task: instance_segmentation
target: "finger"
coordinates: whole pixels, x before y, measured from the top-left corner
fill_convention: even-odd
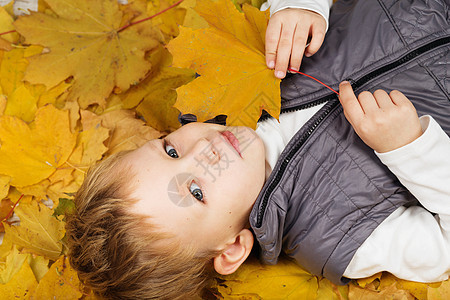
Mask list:
[[[297,71],[299,70],[304,53],[305,49],[305,47],[308,37],[308,29],[300,26],[300,24],[297,24],[294,34],[291,54],[290,67],[291,68]]]
[[[386,109],[393,107],[394,104],[390,96],[385,91],[380,89],[381,90],[376,90],[373,94],[379,108]]]
[[[345,114],[349,122],[353,124],[354,121],[360,119],[364,115],[364,111],[363,111],[357,98],[353,91],[353,90],[349,82],[345,81],[339,85],[339,99],[344,109]]]
[[[361,93],[360,93],[358,97],[358,100],[365,114],[372,113],[373,113],[379,110],[378,104],[377,103],[372,93],[368,92],[369,91],[365,91]]]
[[[288,26],[282,26],[280,39],[277,50],[275,69],[275,76],[281,79],[285,77],[285,73],[288,67],[288,64],[290,60],[290,56],[292,48],[293,33],[293,29]]]
[[[266,63],[268,67],[268,68],[273,69],[275,66],[276,54],[281,32],[281,22],[279,22],[275,19],[270,19],[269,22],[266,32],[265,43],[266,41],[265,51],[266,59]]]
[[[406,105],[410,105],[414,107],[410,100],[402,93],[401,92],[397,90],[392,90],[389,95],[392,100],[393,103],[398,106]]]
[[[311,40],[309,45],[306,49],[305,54],[308,58],[309,57],[316,53],[320,48],[324,40],[325,34],[324,27],[319,25],[313,25],[311,28]]]

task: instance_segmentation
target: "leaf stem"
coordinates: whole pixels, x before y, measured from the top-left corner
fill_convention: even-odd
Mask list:
[[[7,34],[16,32],[16,30],[12,30],[10,31],[5,32],[1,33],[0,32],[0,37],[2,35],[6,35]]]
[[[5,221],[9,219],[13,212],[15,208],[18,204],[24,195],[25,194],[22,194],[12,208],[8,213],[5,218],[3,218],[0,222],[0,223]]]
[[[165,9],[153,15],[138,21],[132,22],[118,29],[117,32],[120,32],[131,26],[135,25],[140,23],[151,19],[165,12],[174,7],[179,5],[180,3],[184,1],[185,0],[180,0]],[[13,30],[1,33],[0,32],[0,36],[3,35],[16,32],[16,30]]]
[[[120,32],[133,25],[135,25],[153,18],[159,15],[176,6],[185,0],[180,0],[165,9],[153,15],[138,21],[132,22],[118,29],[117,32]]]

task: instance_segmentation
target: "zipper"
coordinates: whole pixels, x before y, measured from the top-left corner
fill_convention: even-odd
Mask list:
[[[324,111],[318,116],[314,122],[302,136],[298,142],[285,157],[280,166],[274,178],[266,190],[263,197],[260,209],[258,211],[256,227],[259,228],[262,226],[262,221],[269,198],[271,194],[280,181],[288,164],[293,157],[327,116],[336,108],[341,105],[336,94],[329,94],[317,100],[289,108],[281,109],[280,114],[308,108],[318,105],[325,102],[331,102],[324,107]],[[351,84],[354,91],[371,80],[399,66],[408,62],[418,56],[443,45],[450,43],[450,37],[444,37],[422,46],[408,53],[391,63],[375,70],[355,81],[351,79],[347,79]],[[269,117],[267,115],[261,116],[260,120],[264,120]]]
[[[288,164],[292,158],[294,154],[298,152],[298,151],[308,139],[309,137],[322,122],[335,108],[339,106],[340,102],[336,99],[324,107],[324,111],[317,117],[312,125],[308,129],[301,137],[298,142],[291,150],[286,156],[282,162],[274,178],[268,187],[264,195],[260,209],[258,212],[257,219],[256,227],[260,228],[262,224],[262,220],[268,201],[269,197],[281,179]],[[334,94],[332,95],[335,99],[338,96]]]

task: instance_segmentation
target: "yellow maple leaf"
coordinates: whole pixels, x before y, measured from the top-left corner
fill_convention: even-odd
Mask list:
[[[428,287],[427,295],[427,299],[430,300],[443,300],[450,299],[450,280],[445,280],[447,281],[443,281],[439,287]]]
[[[378,280],[378,282],[383,274],[384,273],[380,272],[369,277],[358,279],[357,278],[356,282],[360,287],[364,288],[375,281],[376,280]]]
[[[11,177],[11,185],[16,186],[25,186],[34,184],[48,177],[60,166],[65,163],[75,145],[76,136],[70,132],[67,111],[60,111],[50,105],[37,110],[35,120],[31,127],[22,121],[14,117],[8,116],[4,116],[0,117],[0,141],[2,145],[0,149],[0,173]]]
[[[280,260],[277,265],[264,265],[259,262],[257,258],[252,256],[234,273],[227,276],[221,276],[220,284],[213,285],[212,287],[217,289],[221,295],[227,299],[316,299],[318,288],[318,278],[298,266],[295,262],[285,259]]]
[[[48,178],[51,184],[62,181],[65,185],[68,185],[73,179],[72,177],[71,179],[71,174],[73,171],[73,169],[71,168],[61,168],[57,170]]]
[[[20,219],[20,225],[16,226],[5,225],[5,232],[13,243],[34,253],[55,260],[61,255],[62,247],[61,239],[62,239],[65,233],[64,222],[52,216],[53,210],[42,204],[38,204],[35,200],[29,204],[21,202],[21,204],[14,210]]]
[[[145,52],[157,46],[161,41],[161,32],[147,23],[141,23],[121,30],[121,25],[129,20],[122,19],[130,15],[122,13],[116,0],[45,0],[57,16],[41,13],[36,13],[18,18],[14,24],[19,33],[25,37],[27,43],[43,45],[49,49],[48,53],[38,55],[29,58],[30,62],[25,75],[25,80],[35,83],[41,83],[49,87],[53,87],[70,76],[73,76],[74,80],[68,99],[78,99],[80,106],[84,108],[93,103],[105,104],[105,100],[115,86],[125,92],[132,84],[137,84],[142,77],[150,70],[151,66],[144,58]],[[139,12],[142,19],[146,17],[145,12]]]
[[[8,236],[3,236],[3,239],[1,244],[0,245],[0,270],[6,266],[6,259],[7,257],[11,252],[13,248],[13,245]],[[1,279],[0,279],[1,282],[3,280]],[[1,278],[1,274],[0,276]]]
[[[80,109],[78,102],[74,101],[70,102],[64,102],[63,110],[67,110],[69,113],[69,120],[70,128],[73,133],[77,132],[80,128],[78,128],[79,124],[78,120],[80,119],[79,111]]]
[[[186,14],[184,19],[183,26],[188,27],[194,29],[206,28],[209,26],[207,22],[193,9],[196,5],[196,0],[184,0],[180,5],[180,7],[182,7],[186,9]]]
[[[143,100],[136,109],[136,110],[146,121],[148,125],[160,131],[170,132],[175,130],[180,127],[180,123],[176,120],[180,112],[173,107],[176,101],[177,95],[174,90],[166,89],[162,90],[153,90],[153,93],[149,93]],[[170,73],[166,75],[174,79]],[[161,74],[162,78],[165,75]],[[168,82],[164,82],[164,84]]]
[[[111,134],[109,139],[104,142],[108,147],[107,156],[120,151],[136,149],[148,141],[160,137],[161,135],[158,131],[148,126],[146,126],[142,120],[136,118],[134,112],[130,110],[117,110],[106,113],[100,116],[102,121],[102,125],[110,130]]]
[[[7,100],[5,95],[0,95],[0,117],[3,116],[5,108],[6,108]],[[0,94],[1,92],[1,87],[0,89]]]
[[[274,77],[273,71],[267,68],[265,62],[263,33],[267,25],[266,14],[246,4],[244,13],[239,13],[231,2],[227,0],[221,0],[216,2],[208,1],[197,1],[198,12],[212,27],[194,30],[182,27],[179,36],[169,43],[168,48],[174,56],[174,66],[194,69],[201,76],[190,83],[177,89],[178,97],[175,107],[184,113],[192,113],[196,115],[199,121],[204,121],[220,114],[228,115],[227,125],[242,125],[255,128],[263,109],[278,119],[281,104],[280,91],[280,80]]]
[[[23,264],[27,259],[29,255],[30,254],[24,254],[19,252],[16,247],[13,247],[11,251],[8,254],[4,263],[0,263],[0,284],[5,284],[9,282],[13,277],[19,271]]]
[[[107,149],[103,143],[109,136],[109,130],[101,125],[101,119],[96,114],[82,110],[80,112],[82,120],[82,127],[83,129],[78,136],[77,145],[74,151],[71,155],[68,160],[71,166],[78,168],[82,168],[90,166],[93,163],[100,159]]]
[[[6,284],[0,284],[0,295],[2,295],[2,299],[28,299],[33,292],[37,285],[37,282],[34,275],[32,270],[26,260],[27,255],[23,255],[24,257],[20,259],[21,263],[17,262],[13,266],[16,272]],[[16,255],[22,255],[17,253]]]
[[[348,285],[342,286],[338,286],[332,283],[327,279],[322,277],[319,281],[319,286],[316,299],[321,300],[339,300],[348,299]]]
[[[269,17],[268,12],[262,12],[250,5],[246,4],[242,7],[244,14],[238,11],[231,1],[227,0],[209,1],[201,0],[197,0],[197,4],[195,8],[199,15],[207,21],[211,27],[213,27],[223,32],[228,33],[240,41],[245,45],[254,49],[263,55],[265,52],[265,34]]]
[[[168,50],[162,47],[150,54],[149,61],[155,61],[154,65],[158,68],[148,76],[138,85],[132,88],[120,96],[123,102],[123,108],[133,108],[137,106],[136,111],[143,116],[148,125],[160,131],[172,131],[180,127],[178,120],[179,111],[173,107],[177,97],[175,90],[178,87],[191,81],[195,78],[195,72],[190,69],[169,67],[172,63],[172,57]]]
[[[353,284],[349,284],[349,291],[348,298],[351,299],[378,300],[381,299],[390,299],[409,300],[413,300],[416,298],[408,292],[409,291],[398,288],[394,282],[391,285],[381,290],[372,290],[368,288],[364,289],[360,287]]]
[[[67,161],[67,165],[75,169],[73,176],[77,185],[81,185],[82,182],[87,171],[91,165],[102,158],[103,154],[107,151],[107,147],[104,145],[104,141],[108,139],[109,135],[109,130],[101,125],[101,118],[97,115],[89,111],[80,110],[80,114],[81,116],[82,130],[78,135],[76,147],[70,156]],[[57,186],[53,187],[57,189]],[[59,188],[61,188],[60,184]]]
[[[34,299],[79,299],[83,295],[80,289],[81,289],[80,282],[76,273],[70,266],[69,262],[65,256],[61,256],[50,268],[48,272],[44,276],[37,287],[34,294]]]
[[[238,10],[243,8],[241,7],[245,4],[248,4],[258,8],[258,10],[265,1],[263,0],[231,0],[236,6],[238,9]]]
[[[179,6],[172,8],[157,16],[152,20],[153,24],[161,30],[165,37],[165,41],[167,42],[171,39],[179,34],[178,26],[183,24],[184,18],[186,13],[186,9]],[[178,1],[179,0],[149,0],[147,10],[148,15],[154,15],[159,12],[162,11]]]
[[[39,108],[40,107],[41,107],[48,104],[52,104],[58,107],[60,107],[58,102],[58,98],[59,98],[64,94],[65,94],[71,85],[70,83],[67,83],[63,81],[63,82],[48,90],[39,95],[39,99],[37,104]],[[62,102],[67,103],[64,101],[60,101]],[[76,102],[72,102],[70,103],[74,103]]]
[[[9,97],[4,111],[4,115],[16,116],[26,122],[30,122],[34,119],[37,108],[38,97],[35,96],[26,85],[22,83],[11,93]]]
[[[17,190],[21,193],[25,195],[28,195],[33,196],[37,198],[37,200],[46,199],[47,190],[50,184],[50,180],[46,179],[33,185],[26,186],[22,187],[17,187]]]
[[[16,48],[10,51],[4,53],[0,66],[0,85],[2,89],[3,94],[9,95],[19,86],[23,84],[22,80],[24,76],[25,71],[28,65],[27,57],[35,55],[42,52],[42,47],[38,46],[31,46],[24,49],[20,48]]]
[[[80,185],[76,183],[72,172],[85,172],[78,167],[78,170],[66,164],[66,165],[59,168],[47,179],[33,185],[26,186],[22,187],[15,187],[21,194],[32,196],[39,200],[46,200],[50,199],[53,203],[53,207],[57,207],[59,203],[59,198],[71,198],[73,197],[67,194],[74,194],[78,189]]]
[[[142,99],[142,102],[137,106],[136,111],[144,117],[148,125],[160,131],[172,131],[180,127],[178,120],[179,111],[173,107],[177,98],[176,88],[194,79],[196,73],[189,69],[167,67],[163,67],[158,74],[139,86],[146,92]]]
[[[42,256],[37,256],[29,255],[28,259],[28,263],[34,274],[37,281],[39,282],[44,276],[47,273],[49,269],[48,264],[49,266],[49,259]]]
[[[10,1],[9,3],[3,6],[3,7],[9,15],[13,17],[14,15],[14,9],[13,7],[14,1]],[[9,1],[5,1],[3,2],[7,2]]]
[[[47,190],[47,196],[51,199],[52,199],[54,203],[54,207],[56,207],[59,203],[59,199],[62,198],[73,198],[73,196],[79,188],[80,186],[79,182],[77,182],[74,178],[69,184],[65,184],[63,181],[59,181],[50,185]]]
[[[31,122],[34,118],[35,113],[37,108],[49,103],[55,104],[56,100],[70,85],[63,82],[55,87],[47,91],[43,85],[32,85],[23,82],[24,73],[28,65],[27,57],[38,54],[42,51],[42,47],[38,46],[31,46],[26,48],[17,48],[5,53],[0,62],[0,81],[1,93],[5,95],[0,97],[5,99],[0,101],[0,115],[7,115],[16,116],[27,122]]]
[[[2,175],[0,175],[0,200],[4,198],[5,198],[8,193],[10,185],[10,180],[12,179],[8,176]]]
[[[75,181],[75,176],[73,175],[74,170],[73,168],[68,166],[67,168],[59,169],[52,174],[49,179],[46,179],[36,184],[28,186],[21,187],[17,187],[18,191],[26,196],[33,196],[37,200],[51,200],[53,203],[53,207],[57,207],[59,203],[59,198],[73,198],[72,194],[76,192],[80,186],[80,183]],[[56,177],[65,176],[62,180],[52,181],[52,177],[56,174]],[[84,171],[80,169],[83,173],[84,175]]]
[[[14,28],[12,24],[13,22],[13,18],[4,8],[0,6],[0,33],[12,31],[14,31]],[[16,43],[19,37],[17,33],[13,32],[11,33],[5,34],[1,36],[1,38],[10,43]]]
[[[5,194],[3,191],[3,197],[0,197],[0,221],[6,218],[13,207],[14,203],[9,199],[2,199],[6,196],[7,192],[7,190]],[[0,222],[0,233],[4,232],[4,229],[3,222]],[[2,180],[2,178],[0,175],[0,180]],[[1,191],[1,186],[0,188]],[[0,244],[1,246],[1,241]],[[1,258],[1,254],[0,256]]]
[[[6,40],[1,37],[0,38],[0,50],[4,50],[9,51],[12,49],[13,49],[11,44],[10,42]]]
[[[378,290],[382,290],[387,288],[393,284],[399,289],[406,290],[411,294],[418,299],[427,299],[427,292],[429,288],[435,288],[440,286],[440,283],[424,283],[416,282],[400,279],[396,277],[392,274],[387,272],[379,273],[381,275],[381,279],[378,275],[379,282],[378,286]],[[376,277],[372,276],[371,278],[375,279]]]

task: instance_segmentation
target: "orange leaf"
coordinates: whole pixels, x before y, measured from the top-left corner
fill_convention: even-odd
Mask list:
[[[204,121],[220,114],[227,114],[227,125],[242,125],[254,128],[263,110],[269,112],[273,117],[278,118],[281,104],[280,91],[280,80],[274,77],[273,71],[266,67],[262,35],[267,25],[266,15],[255,8],[249,6],[244,10],[245,14],[238,12],[233,4],[227,0],[222,0],[215,2],[205,1],[197,1],[199,14],[210,24],[210,28],[194,30],[182,27],[179,36],[167,46],[174,56],[174,66],[193,69],[201,76],[190,83],[177,89],[178,97],[175,107],[184,113],[193,113],[198,117],[198,121]]]
[[[150,69],[152,65],[144,59],[145,52],[159,45],[162,40],[160,31],[147,23],[135,25],[120,31],[123,19],[129,17],[120,10],[117,0],[46,0],[46,2],[56,14],[56,16],[42,13],[36,13],[29,16],[20,17],[14,24],[19,33],[25,37],[27,43],[44,45],[50,52],[29,58],[30,64],[25,75],[25,80],[35,83],[41,83],[49,87],[53,87],[70,76],[75,77],[68,99],[78,99],[81,107],[84,108],[93,103],[105,104],[105,100],[116,86],[123,91],[127,90],[130,86],[138,83]],[[145,18],[145,13],[141,11],[139,18]]]
[[[50,105],[39,109],[36,114],[35,120],[31,127],[22,121],[14,117],[8,116],[4,116],[0,117],[0,141],[2,145],[0,149],[0,174],[4,174],[11,177],[11,185],[20,187],[30,185],[37,183],[51,175],[54,171],[66,161],[74,146],[76,136],[70,132],[67,111],[60,111]]]
[[[37,287],[34,295],[35,299],[79,299],[82,295],[80,282],[76,273],[70,266],[66,256],[61,256],[50,268],[48,272],[44,276]]]

